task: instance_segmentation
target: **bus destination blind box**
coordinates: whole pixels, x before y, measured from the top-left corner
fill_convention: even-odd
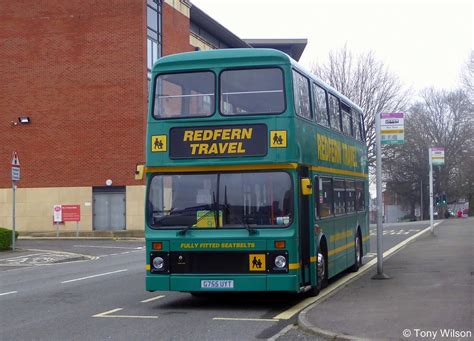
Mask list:
[[[214,158],[244,156],[266,156],[268,147],[268,139],[267,126],[263,124],[257,124],[253,125],[210,126],[204,127],[172,128],[170,132],[170,148],[169,155],[171,159],[200,158]]]

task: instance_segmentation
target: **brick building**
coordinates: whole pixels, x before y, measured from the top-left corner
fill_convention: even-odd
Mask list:
[[[133,178],[135,165],[144,161],[148,79],[152,64],[159,56],[202,49],[249,47],[256,43],[283,49],[298,60],[306,44],[306,39],[284,40],[244,41],[186,0],[111,0],[103,1],[89,0],[67,1],[52,0],[36,1],[12,1],[0,0],[0,137],[0,226],[12,227],[12,198],[10,162],[13,150],[19,154],[22,180],[17,183],[16,226],[19,231],[52,231],[52,207],[56,204],[81,204],[81,230],[143,230],[144,185]],[[67,223],[60,228],[66,231],[75,229],[74,223]],[[20,124],[20,117],[27,117],[30,123]]]

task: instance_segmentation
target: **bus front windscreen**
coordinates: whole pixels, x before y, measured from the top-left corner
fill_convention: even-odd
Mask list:
[[[278,68],[265,68],[263,69],[249,69],[227,70],[223,71],[220,76],[220,110],[223,115],[243,115],[266,114],[279,114],[285,111],[285,104],[283,74],[282,70]]]
[[[153,228],[250,228],[273,227],[286,227],[292,222],[293,212],[292,182],[289,174],[285,172],[247,172],[245,173],[223,173],[203,174],[155,175],[150,182],[147,204],[147,218],[149,226]]]
[[[155,84],[154,97],[153,114],[155,118],[169,118],[200,117],[209,116],[213,114],[215,110],[215,77],[213,72],[207,71],[195,72],[168,74],[161,74],[157,76]]]

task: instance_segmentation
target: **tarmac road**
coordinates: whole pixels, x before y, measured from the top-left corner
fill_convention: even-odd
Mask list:
[[[215,295],[203,298],[195,298],[187,293],[165,292],[148,293],[144,289],[144,275],[145,253],[142,241],[78,240],[18,240],[18,247],[78,253],[89,256],[84,260],[63,263],[37,264],[29,262],[34,256],[20,264],[15,264],[15,257],[25,258],[29,252],[0,254],[0,340],[101,340],[105,339],[120,340],[139,339],[143,340],[172,339],[241,340],[270,338],[295,321],[296,315],[281,319],[275,319],[286,311],[298,311],[302,309],[293,307],[303,301],[304,297],[284,294],[268,294],[254,293]],[[427,226],[427,222],[385,225],[384,251]],[[368,259],[375,257],[375,234],[371,239],[371,248]],[[344,281],[344,276],[337,280]]]

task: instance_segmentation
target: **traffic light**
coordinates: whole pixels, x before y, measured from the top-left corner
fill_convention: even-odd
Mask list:
[[[442,194],[441,203],[444,205],[448,204],[447,203],[447,197],[446,193],[444,193]]]
[[[440,206],[441,202],[441,199],[438,194],[436,194],[435,199],[435,204],[436,206]]]

